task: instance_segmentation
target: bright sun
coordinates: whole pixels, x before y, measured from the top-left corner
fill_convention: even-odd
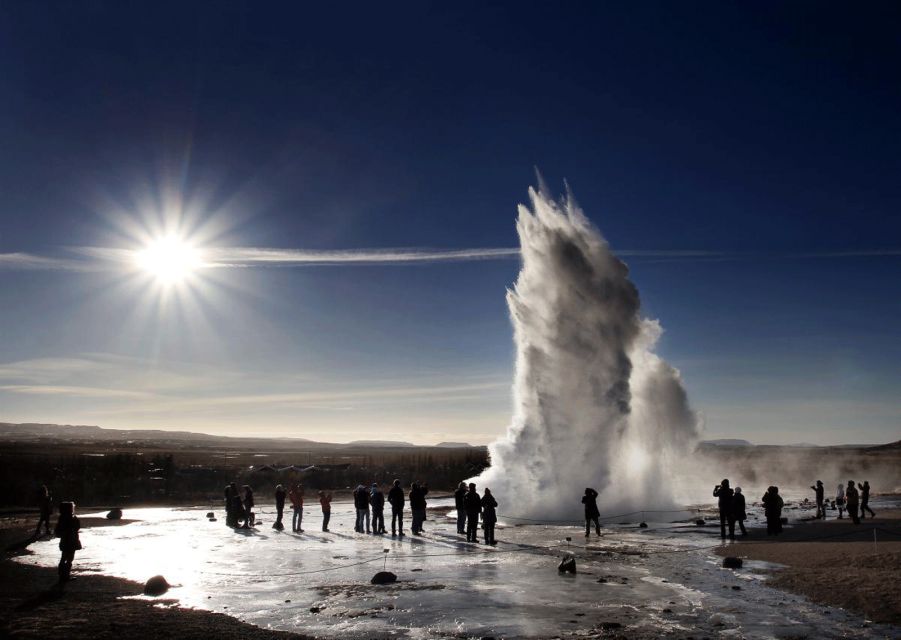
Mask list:
[[[142,250],[137,251],[135,255],[135,262],[140,269],[151,275],[159,282],[163,284],[175,284],[184,280],[202,265],[201,255],[197,248],[184,240],[174,236],[167,236],[154,241]]]

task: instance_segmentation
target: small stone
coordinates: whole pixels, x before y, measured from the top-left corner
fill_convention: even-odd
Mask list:
[[[740,586],[735,585],[731,587],[733,591],[734,590],[737,591],[741,590],[741,586]]]
[[[321,611],[321,607],[317,606],[313,606],[308,610],[312,613],[318,613]]]
[[[381,585],[384,584],[389,584],[393,583],[397,581],[397,577],[394,573],[386,571],[380,571],[375,574],[371,580],[371,584]]]
[[[697,526],[702,526],[706,524],[705,520],[703,519],[698,519],[694,521]]]
[[[151,596],[157,596],[162,595],[167,592],[171,585],[166,580],[162,575],[156,575],[147,580],[144,587],[143,594]]]
[[[214,512],[210,511],[212,512],[207,512],[206,517],[211,519],[215,517],[215,516]]]
[[[742,559],[735,557],[725,557],[722,566],[725,568],[737,569],[742,568],[743,564]]]
[[[122,510],[119,508],[113,508],[107,513],[106,518],[110,520],[118,520],[122,519]]]
[[[285,603],[289,603],[292,601],[289,599],[284,600]]]
[[[639,525],[640,528],[648,528],[648,524],[645,522],[641,522]]]

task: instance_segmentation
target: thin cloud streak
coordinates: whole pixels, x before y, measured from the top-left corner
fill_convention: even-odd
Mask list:
[[[520,248],[487,247],[440,250],[416,248],[331,250],[286,249],[257,247],[215,247],[200,249],[204,268],[300,267],[333,266],[407,265],[519,259]],[[683,250],[624,249],[613,251],[617,256],[655,262],[735,261],[748,260],[901,257],[901,249],[860,249],[811,252],[807,251],[782,252],[754,251],[743,252],[702,250]],[[83,272],[113,269],[121,269],[124,264],[135,269],[136,250],[108,247],[76,247],[68,250],[81,257],[72,259],[18,252],[0,254],[0,270],[78,271]]]

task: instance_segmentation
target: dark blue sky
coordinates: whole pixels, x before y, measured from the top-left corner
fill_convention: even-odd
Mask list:
[[[901,168],[901,8],[897,4],[763,3],[410,3],[403,6],[203,3],[19,3],[0,5],[0,252],[60,257],[70,247],[123,243],[122,211],[153,219],[170,193],[180,193],[195,221],[215,219],[219,245],[315,249],[513,247],[514,217],[537,166],[554,189],[565,179],[615,249],[718,252],[718,260],[629,258],[647,313],[668,328],[661,352],[680,368],[711,435],[743,436],[753,440],[884,441],[901,433],[899,312]],[[170,308],[135,319],[135,293],[110,288],[106,275],[0,268],[0,387],[1,419],[88,421],[114,426],[173,426],[210,430],[225,419],[200,409],[97,413],[98,393],[112,405],[125,397],[98,377],[82,392],[72,381],[34,373],[34,362],[70,360],[94,371],[117,358],[152,363],[164,378],[208,366],[233,372],[237,387],[272,389],[274,376],[286,394],[321,388],[286,376],[313,375],[341,388],[381,381],[405,390],[427,373],[442,390],[489,379],[476,391],[410,407],[359,406],[343,415],[288,404],[268,419],[255,410],[233,418],[271,433],[348,425],[347,437],[405,416],[394,435],[413,440],[490,438],[505,427],[512,344],[502,295],[517,275],[515,260],[435,265],[246,270],[196,304],[205,323]],[[157,395],[161,389],[141,378],[128,389]]]

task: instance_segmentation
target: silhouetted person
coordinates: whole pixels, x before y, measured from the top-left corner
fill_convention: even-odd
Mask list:
[[[459,485],[454,494],[455,500],[455,506],[457,513],[457,533],[462,534],[466,533],[466,519],[465,498],[467,491],[467,487],[465,482],[460,482]]]
[[[475,483],[470,483],[464,499],[464,504],[466,512],[467,524],[467,528],[466,533],[468,542],[477,542],[478,526],[479,519],[482,509],[481,498],[477,492]]]
[[[224,488],[224,499],[226,514],[226,525],[235,529],[238,526],[236,513],[234,508],[233,493],[233,488],[231,483]]]
[[[356,513],[355,531],[358,533],[370,533],[370,522],[369,499],[369,495],[366,488],[363,484],[359,484],[353,494]]]
[[[732,503],[732,513],[734,521],[738,524],[743,537],[748,536],[744,523],[747,518],[746,509],[746,501],[744,496],[740,487],[735,487]]]
[[[590,534],[591,524],[593,523],[595,527],[597,536],[601,536],[599,519],[600,513],[597,504],[598,492],[592,488],[586,488],[581,501],[584,505],[585,515],[585,523],[586,529],[585,536],[589,538]]]
[[[46,485],[42,485],[38,490],[37,495],[37,505],[39,509],[39,520],[34,535],[37,539],[41,534],[41,527],[43,523],[47,535],[51,534],[50,520],[52,513],[52,497]]]
[[[292,532],[303,533],[302,524],[304,497],[304,489],[301,483],[295,483],[289,492],[288,496],[291,502],[293,511],[292,524]]]
[[[275,489],[276,520],[273,526],[274,529],[281,530],[284,528],[283,521],[283,516],[284,508],[287,496],[287,492],[282,484],[278,484]]]
[[[243,485],[244,493],[244,501],[245,521],[244,528],[252,528],[255,524],[255,513],[252,511],[255,505],[254,496],[252,489],[249,485]]]
[[[498,505],[496,501],[488,488],[486,488],[482,497],[481,502],[483,518],[483,524],[485,544],[490,545],[496,545],[495,534],[495,527],[497,520],[496,509]]]
[[[729,538],[734,540],[735,520],[732,513],[732,504],[734,492],[731,488],[728,479],[723,479],[720,485],[715,486],[713,492],[713,496],[718,498],[718,505],[722,539],[726,539],[726,531],[728,523]]]
[[[401,537],[404,535],[403,530],[403,511],[405,503],[405,496],[399,479],[394,479],[393,485],[388,494],[388,501],[391,506],[392,514],[391,527],[392,525],[392,536],[395,536],[398,532]]]
[[[74,515],[75,504],[71,502],[61,502],[59,506],[59,517],[54,532],[59,539],[59,548],[61,552],[61,557],[58,569],[60,588],[69,580],[75,551],[82,549],[79,536],[80,524],[79,519]]]
[[[817,480],[815,486],[809,487],[814,490],[815,494],[817,511],[816,518],[819,519],[825,519],[826,515],[825,513],[824,494],[824,486],[821,480]]]
[[[767,524],[767,535],[778,535],[782,531],[781,518],[782,509],[784,505],[783,500],[778,493],[778,487],[774,486],[770,486],[762,498]]]
[[[843,518],[843,512],[845,504],[845,491],[844,486],[840,483],[837,488],[835,502],[839,512],[838,518],[841,519]]]
[[[868,505],[870,494],[870,486],[868,481],[864,481],[862,485],[858,485],[860,492],[860,517],[865,519],[865,512],[868,511],[873,519],[876,515]]]
[[[246,515],[242,500],[236,483],[232,482],[230,485],[230,502],[232,506],[234,526],[236,528],[240,527],[242,522],[246,521]]]
[[[385,498],[384,494],[379,488],[377,483],[373,483],[370,493],[370,504],[372,508],[372,535],[379,535],[385,533],[384,518],[384,510]]]
[[[428,488],[426,484],[421,484],[413,482],[411,486],[409,497],[412,514],[412,523],[411,528],[415,536],[423,534],[423,524],[426,520],[427,506],[427,502],[425,497],[428,493]]]
[[[846,506],[848,513],[854,524],[860,524],[860,520],[858,511],[859,505],[859,495],[853,480],[849,480],[846,489]]]
[[[322,513],[322,532],[329,532],[328,526],[330,521],[331,509],[332,494],[324,491],[320,490],[318,494]]]

